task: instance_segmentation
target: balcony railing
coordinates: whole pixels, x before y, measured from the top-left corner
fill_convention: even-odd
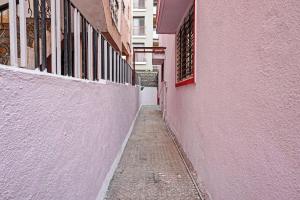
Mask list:
[[[2,10],[1,19],[3,19],[3,14],[5,10],[9,9],[9,23],[4,24],[1,20],[0,29],[0,34],[7,36],[6,40],[1,37],[0,44],[0,61],[7,59],[8,63],[0,63],[15,66],[19,66],[25,68],[29,68],[30,62],[32,62],[33,67],[41,71],[55,74],[96,81],[101,80],[99,79],[120,83],[134,84],[134,73],[131,67],[118,51],[114,49],[101,33],[100,33],[88,22],[79,9],[74,6],[70,0],[33,0],[33,5],[30,5],[30,1],[22,0],[9,0],[6,6],[1,6]],[[34,55],[34,60],[30,61],[28,55]],[[34,45],[29,46],[31,40]]]

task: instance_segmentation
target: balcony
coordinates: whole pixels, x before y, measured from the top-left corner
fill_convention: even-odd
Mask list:
[[[193,4],[194,0],[184,0],[186,1],[178,0],[160,0],[158,5],[157,22],[157,33],[162,34],[174,34],[178,28],[180,22],[189,7]]]

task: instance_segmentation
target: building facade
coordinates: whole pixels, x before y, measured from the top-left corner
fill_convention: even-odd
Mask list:
[[[246,200],[261,199],[265,200],[282,199],[299,199],[300,167],[299,161],[300,139],[299,135],[300,125],[300,86],[299,82],[300,78],[300,42],[299,38],[300,32],[300,4],[299,0],[281,1],[270,0],[262,2],[258,0],[248,1],[236,0],[230,1],[168,0],[160,0],[158,12],[157,29],[160,35],[160,45],[166,47],[166,52],[163,71],[163,77],[160,76],[160,101],[166,122],[177,138],[183,149],[193,165],[198,175],[198,180],[204,199],[223,200]]]
[[[132,9],[133,12],[132,17],[133,17],[132,24],[132,43],[133,47],[149,47],[153,46],[153,0],[132,0],[133,4]],[[137,54],[135,59],[136,63],[136,70],[139,71],[153,71],[152,60],[152,55],[150,54]]]

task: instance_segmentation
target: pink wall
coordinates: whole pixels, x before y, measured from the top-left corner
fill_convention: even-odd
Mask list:
[[[39,73],[34,75],[32,71],[27,72],[13,71],[0,67],[0,192],[0,199],[13,199],[17,200],[30,199],[44,200],[48,199],[63,200],[95,200],[101,187],[102,183],[118,152],[134,118],[138,108],[138,88],[116,84],[103,84],[65,78]]]
[[[168,90],[167,95],[167,122],[173,130],[196,169],[201,183],[202,190],[206,190],[213,200],[271,200],[278,199],[293,200],[300,199],[300,0],[281,1],[271,0],[267,1],[253,0],[210,1],[197,1],[196,10],[197,14],[196,75],[197,84],[175,88],[175,58],[174,35],[161,35],[160,46],[167,46],[167,52],[166,69]]]

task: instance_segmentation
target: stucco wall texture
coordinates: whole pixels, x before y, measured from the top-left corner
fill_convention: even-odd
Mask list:
[[[34,74],[0,68],[0,192],[0,199],[25,200],[29,199],[44,200],[95,200],[105,177],[111,166],[128,132],[139,106],[138,100],[139,96],[137,88],[118,84],[104,84],[88,82],[48,75]]]
[[[197,172],[202,186],[202,190],[207,190],[212,200],[272,200],[276,199],[295,200],[300,199],[300,0],[270,0],[266,1],[254,0],[209,1],[197,0],[196,4],[196,84],[175,88],[175,45],[174,35],[160,35],[160,44],[167,47],[166,63],[167,99],[167,107],[166,120],[175,133]]]

